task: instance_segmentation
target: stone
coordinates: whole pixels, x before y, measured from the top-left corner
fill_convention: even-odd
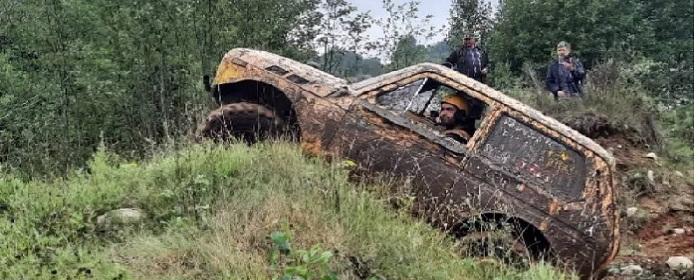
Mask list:
[[[623,275],[630,276],[634,276],[641,275],[644,271],[644,270],[641,266],[637,265],[628,265],[626,266],[621,268],[621,274]]]
[[[673,270],[689,269],[693,267],[693,262],[688,257],[682,256],[672,256],[667,260],[666,264]]]
[[[678,171],[674,171],[674,174],[678,177],[679,177],[683,178],[684,176],[684,174],[682,172]]]
[[[665,177],[663,177],[662,180],[662,185],[669,187],[670,187],[670,181]]]
[[[138,224],[142,222],[146,217],[145,213],[141,210],[136,208],[123,208],[109,211],[102,215],[97,217],[97,224],[98,228],[105,229],[110,229],[116,226],[122,226]]]
[[[676,235],[681,235],[685,234],[685,229],[681,228],[675,228],[677,229],[673,229],[673,234]]]
[[[654,173],[652,170],[648,170],[647,173],[647,178],[653,185],[654,183],[654,178],[655,180]]]
[[[658,158],[656,154],[652,152],[649,153],[644,156],[644,157],[649,159],[656,160],[658,159],[656,158]]]
[[[668,206],[670,210],[675,211],[693,211],[694,202],[692,198],[693,197],[687,197],[683,196],[681,197],[675,197],[670,199]]]
[[[621,272],[620,268],[616,267],[610,267],[607,272],[610,274],[615,275],[620,274]]]
[[[636,207],[629,207],[628,209],[627,207],[626,213],[628,217],[634,216],[638,211],[638,208]]]

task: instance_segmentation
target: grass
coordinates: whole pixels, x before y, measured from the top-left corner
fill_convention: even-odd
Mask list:
[[[304,157],[298,148],[289,144],[277,143],[252,146],[234,145],[229,147],[197,145],[162,153],[142,162],[127,162],[104,150],[97,151],[87,169],[74,171],[68,176],[48,181],[27,181],[5,174],[0,181],[0,279],[362,279],[570,279],[575,277],[542,264],[535,265],[523,272],[496,262],[485,262],[462,258],[453,251],[451,238],[402,212],[389,209],[383,201],[367,190],[376,187],[353,184],[347,181],[347,173],[339,163],[327,163],[314,158]],[[147,217],[138,224],[104,231],[96,225],[97,217],[110,210],[129,207],[142,209]]]

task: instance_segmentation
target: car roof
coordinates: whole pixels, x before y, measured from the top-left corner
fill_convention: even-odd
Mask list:
[[[511,109],[539,122],[548,128],[556,131],[580,145],[592,151],[605,160],[611,167],[615,165],[614,157],[606,150],[597,143],[579,132],[544,114],[503,93],[485,85],[458,72],[444,66],[432,63],[422,63],[361,81],[350,85],[350,93],[355,96],[359,96],[371,91],[380,89],[388,84],[395,83],[420,74],[431,73],[439,75],[466,87],[471,90],[482,94],[486,97],[504,105]]]

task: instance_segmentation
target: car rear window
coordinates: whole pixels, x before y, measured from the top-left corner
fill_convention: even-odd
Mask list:
[[[585,158],[579,153],[566,145],[511,117],[504,115],[499,120],[482,147],[479,152],[493,163],[527,180],[536,183],[555,196],[570,201],[580,197],[585,183]]]

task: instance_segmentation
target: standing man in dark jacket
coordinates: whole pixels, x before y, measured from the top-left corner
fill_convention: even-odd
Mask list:
[[[559,97],[583,97],[583,80],[585,77],[585,71],[580,61],[570,55],[571,48],[569,43],[563,41],[557,45],[557,59],[551,63],[548,69],[546,81],[548,89],[552,92],[554,98],[558,100]]]
[[[456,67],[456,70],[478,81],[483,83],[488,70],[488,66],[489,62],[487,54],[480,48],[476,44],[477,38],[472,34],[467,33],[464,37],[463,40],[464,45],[459,49],[452,52],[443,65],[450,67]]]

